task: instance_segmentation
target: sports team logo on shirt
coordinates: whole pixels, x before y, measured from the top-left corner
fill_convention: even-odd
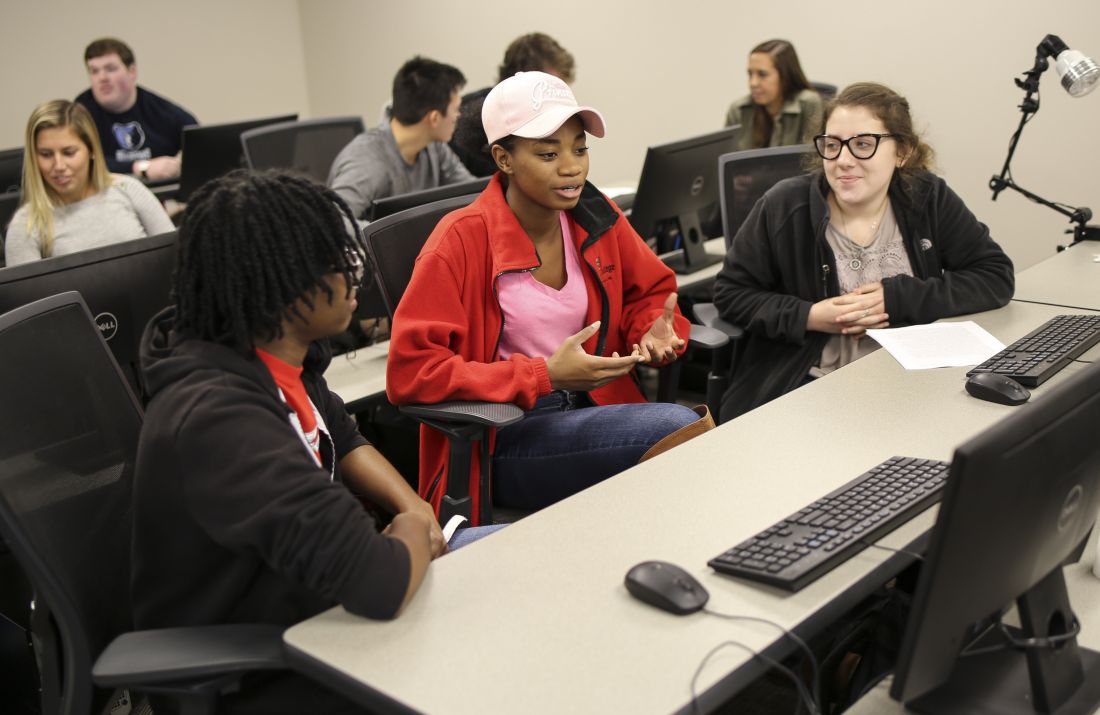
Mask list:
[[[144,131],[141,125],[135,121],[125,123],[117,123],[113,124],[112,129],[113,134],[117,143],[122,149],[129,150],[135,150],[143,147],[146,139]]]

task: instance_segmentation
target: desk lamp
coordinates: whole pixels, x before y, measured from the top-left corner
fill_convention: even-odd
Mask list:
[[[1007,156],[1000,175],[992,177],[989,184],[995,201],[1000,192],[1006,188],[1011,188],[1033,201],[1046,206],[1066,216],[1076,225],[1073,231],[1075,243],[1082,240],[1100,240],[1100,227],[1088,226],[1088,222],[1093,216],[1091,209],[1084,207],[1075,207],[1047,200],[1022,188],[1013,181],[1010,169],[1010,163],[1025,124],[1036,114],[1040,106],[1038,94],[1040,76],[1049,66],[1049,58],[1055,58],[1055,70],[1060,78],[1063,88],[1073,97],[1081,97],[1095,89],[1100,76],[1100,68],[1095,61],[1078,51],[1069,49],[1062,39],[1049,33],[1037,47],[1034,66],[1020,78],[1015,79],[1015,84],[1026,92],[1024,100],[1019,106],[1022,116],[1019,126],[1011,138]]]

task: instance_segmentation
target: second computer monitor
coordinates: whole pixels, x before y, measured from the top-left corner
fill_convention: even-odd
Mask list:
[[[703,222],[718,215],[718,158],[736,149],[741,127],[736,126],[688,139],[650,147],[647,152],[629,221],[644,239],[656,238],[658,252],[679,247],[683,253],[665,260],[677,273],[689,273],[721,260],[715,256],[708,256],[703,245],[708,236],[703,227]],[[678,236],[676,243],[669,243],[669,236]]]
[[[185,127],[182,134],[182,156],[178,198],[185,202],[190,195],[202,185],[231,171],[245,166],[240,136],[245,131],[263,126],[297,120],[297,113],[214,125],[197,125]]]
[[[1100,365],[1091,364],[957,448],[929,543],[890,694],[911,710],[923,713],[970,713],[1093,712],[1100,703],[1100,653],[1078,648],[1074,635],[1078,627],[1068,600],[1062,565],[1078,557],[1100,510],[1100,445],[1096,440],[1096,427],[1100,422]],[[989,625],[1014,600],[1019,611],[1022,632]],[[1081,707],[1059,708],[1067,699]],[[973,643],[975,630],[986,634]]]
[[[140,395],[141,389],[138,367],[139,343],[146,324],[152,316],[169,304],[171,280],[177,248],[177,233],[173,232],[133,240],[0,269],[0,313],[52,295],[75,290],[81,294],[117,361]]]
[[[808,144],[738,151],[722,156],[719,160],[719,177],[721,201],[722,228],[727,248],[731,245],[737,232],[759,199],[773,186],[781,180],[805,173],[804,163],[811,148]]]

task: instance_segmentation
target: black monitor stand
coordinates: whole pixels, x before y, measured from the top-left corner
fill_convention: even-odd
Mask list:
[[[678,228],[682,253],[663,257],[663,261],[677,274],[691,274],[705,267],[722,261],[724,257],[708,254],[705,250],[704,244],[706,237],[702,230],[697,211],[691,211],[686,214],[681,214],[675,222],[671,221],[666,222],[664,230],[669,231],[674,231]],[[662,245],[662,241],[658,240],[658,245]]]
[[[917,713],[956,714],[1004,713],[1074,715],[1091,713],[1100,699],[1100,653],[1079,647],[1074,634],[1078,628],[1069,601],[1062,569],[1058,568],[1016,600],[1022,628],[1009,630],[1013,641],[1027,648],[1012,646],[998,628],[993,627],[963,650],[948,681],[926,694],[906,703],[906,708]],[[975,651],[973,656],[965,655],[966,651]]]

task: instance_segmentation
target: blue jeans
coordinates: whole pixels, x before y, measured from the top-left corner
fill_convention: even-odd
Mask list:
[[[558,501],[635,465],[643,453],[665,436],[700,419],[690,408],[671,403],[640,403],[594,406],[586,393],[556,391],[539,399],[521,421],[498,431],[493,459],[492,487],[494,504],[512,508],[538,509]]]
[[[508,525],[506,524],[495,524],[484,526],[459,528],[454,533],[448,545],[450,553],[484,537]]]

